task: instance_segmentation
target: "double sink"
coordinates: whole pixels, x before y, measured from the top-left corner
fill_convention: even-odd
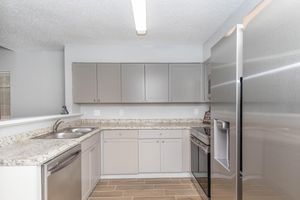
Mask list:
[[[87,134],[95,130],[97,128],[93,127],[72,127],[61,130],[62,131],[53,132],[43,135],[32,138],[34,139],[71,139],[78,138]]]

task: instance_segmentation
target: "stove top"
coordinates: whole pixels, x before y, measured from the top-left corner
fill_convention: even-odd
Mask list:
[[[210,127],[192,127],[191,130],[191,134],[202,142],[206,144],[206,145],[210,145],[210,139],[211,131]]]
[[[192,130],[194,130],[203,134],[210,136],[211,135],[211,131],[210,127],[192,127]]]

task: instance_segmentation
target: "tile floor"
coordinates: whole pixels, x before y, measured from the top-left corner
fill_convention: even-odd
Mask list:
[[[89,200],[202,200],[193,184],[190,179],[184,178],[185,179],[173,178],[165,178],[163,179],[133,179],[105,180],[101,180],[97,185],[90,197]]]

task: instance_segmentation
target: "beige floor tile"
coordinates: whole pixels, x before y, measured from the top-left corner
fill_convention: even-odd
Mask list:
[[[148,184],[180,184],[180,180],[163,179],[158,179],[156,180],[145,180],[145,183]]]
[[[177,195],[176,200],[201,200],[203,199],[199,196],[187,196],[181,197],[183,196],[178,196]]]
[[[94,197],[121,197],[123,196],[123,192],[119,191],[99,191],[101,192],[97,191],[94,191],[91,196]]]
[[[188,184],[169,184],[171,185],[167,184],[160,184],[158,185],[154,185],[154,188],[157,189],[168,189],[172,190],[177,189],[175,190],[182,189],[193,189],[193,186]]]
[[[193,184],[189,178],[164,178],[162,179],[153,178],[149,179],[122,179],[102,180],[98,183],[89,200],[202,200]]]
[[[109,191],[117,189],[116,188],[116,186],[112,185],[97,185],[94,190],[95,191]]]
[[[133,200],[133,197],[89,197],[89,199],[87,200]]]
[[[150,189],[154,189],[154,185],[151,185],[141,184],[139,185],[118,185],[116,186],[116,190],[143,190]]]
[[[162,197],[134,197],[134,199],[132,200],[176,200],[175,197],[166,197],[160,196]]]
[[[166,195],[175,195],[173,196],[181,195],[190,196],[194,195],[198,195],[198,192],[196,190],[190,189],[192,190],[166,190]]]
[[[163,190],[156,190],[152,189],[154,190],[132,190],[124,191],[124,196],[131,196],[135,197],[146,196],[154,196],[152,197],[161,196],[165,196],[165,191]]]

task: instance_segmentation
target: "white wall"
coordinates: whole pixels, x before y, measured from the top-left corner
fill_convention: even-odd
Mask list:
[[[83,113],[83,118],[94,119],[98,118],[105,119],[167,119],[190,118],[203,118],[205,112],[209,109],[207,104],[189,105],[179,105],[181,104],[176,105],[170,104],[172,105],[166,104],[161,105],[151,104],[135,105],[129,104],[131,105],[95,105],[89,104],[91,105],[81,105],[81,113]]]
[[[59,50],[51,51],[11,51],[1,48],[0,49],[0,70],[11,72],[11,109],[12,118],[16,118],[32,116],[51,115],[60,113],[61,107],[64,103],[64,52]]]
[[[199,46],[150,46],[113,46],[115,45],[107,46],[81,45],[65,45],[65,86],[66,104],[72,113],[76,113],[80,111],[84,114],[83,118],[188,118],[201,116],[202,117],[207,106],[202,104],[188,105],[184,105],[180,104],[176,105],[148,105],[144,104],[134,105],[84,105],[80,107],[79,105],[73,104],[72,95],[72,62],[151,62],[202,62],[202,48]],[[199,114],[194,114],[195,107],[199,110]],[[98,116],[93,115],[100,110],[101,114]]]
[[[239,23],[243,23],[243,18],[249,14],[262,0],[252,0],[250,1],[245,1],[229,18],[225,20],[225,21],[221,27],[203,44],[203,61],[205,61],[210,58],[211,53],[211,49],[219,40],[223,38],[228,31],[234,26]]]

